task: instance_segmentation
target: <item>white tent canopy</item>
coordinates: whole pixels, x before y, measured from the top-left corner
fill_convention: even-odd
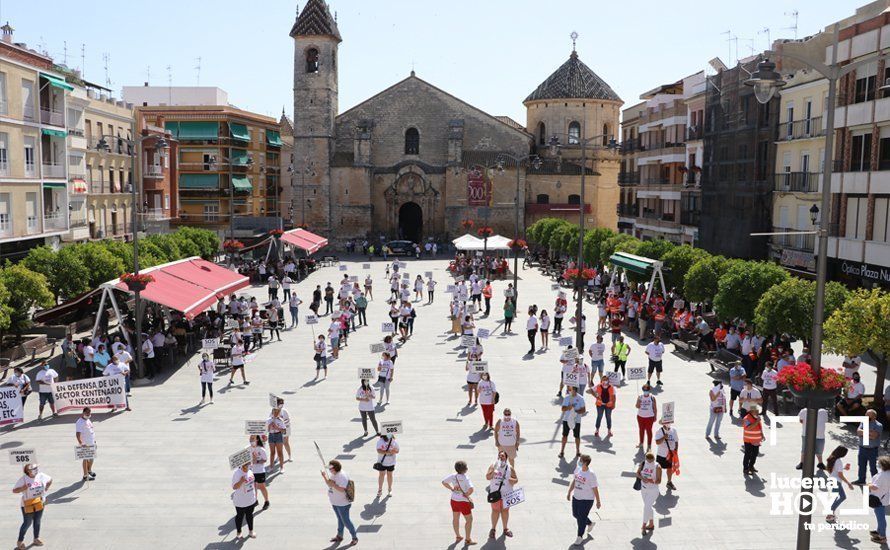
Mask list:
[[[466,234],[451,241],[458,250],[468,250],[472,251],[477,250],[483,250],[483,240],[475,237],[469,234]]]
[[[510,249],[508,245],[511,239],[500,235],[496,235],[488,238],[487,247],[488,250],[508,250]]]

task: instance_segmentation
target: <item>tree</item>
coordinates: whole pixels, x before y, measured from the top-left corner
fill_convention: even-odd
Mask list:
[[[584,260],[587,264],[594,265],[602,265],[600,249],[604,241],[617,234],[613,230],[601,227],[595,227],[585,233],[584,242]]]
[[[571,224],[570,223],[562,233],[562,238],[560,244],[560,252],[565,255],[576,257],[578,253],[578,243],[580,236],[580,231],[579,226]]]
[[[564,220],[556,218],[546,218],[541,221],[541,226],[539,232],[538,244],[551,250],[551,237],[553,233],[568,224]]]
[[[631,254],[637,254],[637,252],[642,243],[642,241],[634,237],[626,239],[622,239],[615,247],[613,252],[623,252]]]
[[[200,254],[202,258],[210,260],[214,258],[218,252],[220,247],[220,242],[218,236],[214,232],[204,229],[182,226],[175,233],[197,244],[200,250]]]
[[[194,256],[201,256],[201,249],[196,243],[190,240],[184,235],[177,232],[168,235],[176,245],[180,254],[177,259],[187,258]]]
[[[607,264],[611,255],[615,252],[617,247],[622,243],[631,240],[637,241],[634,237],[625,233],[617,233],[605,240],[600,246],[600,262],[603,264]]]
[[[9,304],[10,302],[10,293],[3,282],[2,276],[0,276],[0,333],[9,329],[11,322],[11,317],[13,310]]]
[[[143,240],[151,243],[156,246],[166,260],[167,261],[172,261],[180,259],[184,257],[178,244],[178,239],[172,234],[154,234]]]
[[[49,290],[55,297],[56,301],[63,300],[80,294],[88,290],[88,270],[77,255],[75,249],[77,245],[64,246],[57,252],[47,245],[32,248],[26,257],[22,260],[22,264],[29,269],[46,277]]]
[[[0,271],[0,283],[8,291],[8,297],[5,301],[8,307],[9,319],[9,329],[19,336],[31,326],[32,308],[46,308],[54,305],[54,298],[48,287],[46,277],[29,269],[21,264],[9,264]]]
[[[105,241],[101,243],[93,242],[81,243],[74,247],[78,256],[89,272],[88,283],[90,288],[97,288],[103,283],[115,279],[125,272],[132,264],[125,264],[118,256],[110,251],[115,245],[108,244],[113,241]],[[132,262],[132,250],[129,256]],[[125,243],[119,243],[126,248]]]
[[[785,334],[804,341],[808,347],[812,333],[816,283],[795,277],[791,277],[768,289],[761,297],[755,309],[754,321],[760,334]],[[824,318],[828,318],[838,308],[842,306],[850,293],[841,283],[829,282],[826,287],[824,307]]]
[[[720,278],[733,263],[737,261],[728,259],[722,256],[708,256],[697,261],[690,267],[684,279],[683,284],[686,298],[694,302],[712,302],[718,290],[718,282]]]
[[[653,239],[646,241],[642,241],[634,253],[641,256],[656,260],[660,260],[677,246],[669,241],[662,239]]]
[[[721,319],[732,319],[737,318],[747,321],[754,321],[754,310],[761,296],[773,286],[786,280],[789,276],[786,270],[775,264],[761,261],[738,261],[731,264],[725,273],[719,278],[717,286],[717,293],[714,298],[714,307]]]
[[[548,244],[550,249],[560,254],[564,252],[562,247],[565,240],[569,239],[570,226],[567,222],[556,226],[550,234],[550,239]]]
[[[694,263],[709,256],[709,255],[704,249],[692,247],[688,245],[682,245],[674,247],[663,256],[661,258],[667,268],[665,272],[666,283],[669,287],[678,289],[682,291],[686,276],[689,270]]]

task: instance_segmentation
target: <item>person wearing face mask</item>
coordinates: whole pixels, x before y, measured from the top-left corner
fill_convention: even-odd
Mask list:
[[[392,496],[393,474],[396,463],[396,456],[400,450],[398,442],[395,441],[394,435],[389,434],[379,435],[379,439],[376,445],[377,457],[377,461],[373,467],[379,472],[377,497],[379,498],[382,494],[384,478],[386,478],[388,490],[388,496]]]
[[[491,380],[489,372],[481,373],[481,379],[478,385],[478,402],[481,407],[484,421],[483,429],[493,429],[494,423],[493,416],[497,391],[496,384]]]
[[[14,367],[14,373],[4,385],[12,386],[18,388],[22,406],[22,411],[24,414],[24,408],[27,397],[31,392],[31,379],[26,375],[21,367]],[[14,427],[15,423],[10,425]]]
[[[572,431],[575,439],[576,452],[576,456],[580,456],[580,440],[581,416],[586,413],[586,406],[583,397],[577,394],[577,390],[575,386],[568,386],[568,392],[562,403],[562,432],[561,449],[558,458],[564,458],[564,451],[567,441],[569,432]]]
[[[582,545],[585,529],[588,535],[594,526],[588,516],[594,502],[598,510],[601,505],[596,474],[589,469],[591,462],[591,457],[585,454],[580,456],[578,469],[575,470],[574,478],[569,487],[567,497],[572,503],[572,513],[577,522],[577,537],[573,545]]]
[[[865,409],[862,404],[862,398],[865,393],[865,387],[861,382],[859,372],[854,372],[851,384],[846,392],[846,396],[840,400],[836,406],[839,415],[850,416],[863,416],[865,413]]]
[[[643,521],[641,531],[644,537],[647,531],[654,530],[654,504],[660,494],[660,485],[662,478],[662,468],[657,463],[654,455],[650,452],[645,455],[645,460],[640,465],[636,474],[639,484],[639,488],[643,502]]]
[[[765,439],[762,427],[762,422],[759,416],[759,411],[757,406],[753,406],[742,420],[743,434],[744,455],[743,462],[743,473],[745,476],[754,475],[757,471],[754,466],[758,457],[761,445]]]
[[[105,368],[103,372],[103,377],[111,377],[119,375],[126,377],[126,373],[129,371],[129,367],[119,361],[118,355],[114,355],[111,360]],[[125,391],[126,411],[131,411],[129,404],[129,399]]]
[[[774,414],[778,416],[777,387],[778,372],[772,361],[767,361],[764,370],[761,375],[762,380],[763,410],[762,416],[766,417],[768,412],[770,400],[772,401]]]
[[[356,400],[359,404],[359,410],[364,431],[364,436],[368,436],[368,426],[367,422],[369,417],[374,428],[376,435],[380,435],[379,429],[375,414],[375,393],[373,389],[370,385],[367,379],[362,378],[360,387],[356,392]]]
[[[258,503],[256,493],[255,475],[250,469],[251,463],[247,462],[237,468],[233,471],[232,478],[232,500],[235,507],[236,514],[235,516],[236,538],[242,537],[242,525],[246,522],[249,531],[248,536],[255,539],[254,528],[254,510]]]
[[[41,361],[40,369],[36,377],[38,384],[39,407],[38,420],[41,420],[45,404],[49,403],[50,408],[54,417],[57,416],[52,389],[52,385],[57,381],[59,376],[57,372],[48,365],[45,361]]]
[[[202,398],[200,404],[204,404],[208,391],[210,398],[210,404],[213,404],[213,385],[215,370],[215,364],[209,357],[209,353],[202,353],[202,360],[199,364],[198,367],[200,378]]]
[[[595,437],[600,438],[599,432],[603,415],[606,419],[607,431],[608,438],[613,436],[611,429],[612,422],[611,419],[612,412],[616,404],[616,399],[615,390],[607,377],[601,377],[600,382],[596,387],[589,391],[595,397],[597,414]]]
[[[76,438],[78,446],[90,446],[95,447],[96,443],[93,425],[90,419],[91,415],[91,408],[85,407],[80,418],[76,422],[75,426],[76,430]],[[82,462],[83,476],[82,481],[90,481],[95,480],[96,474],[92,471],[93,459],[84,459]]]
[[[513,467],[518,450],[520,439],[520,427],[519,422],[512,418],[511,411],[508,407],[503,410],[503,416],[496,424],[494,430],[496,447],[499,451],[505,453],[511,465]]]
[[[328,471],[322,471],[321,474],[328,488],[329,499],[338,521],[337,534],[330,542],[339,544],[343,539],[344,527],[353,537],[349,546],[355,546],[358,542],[356,530],[349,516],[350,507],[355,496],[347,493],[350,486],[350,480],[342,470],[341,462],[332,459],[328,464]]]
[[[489,501],[491,505],[491,528],[489,534],[489,539],[494,539],[496,535],[496,527],[499,517],[502,523],[503,533],[506,537],[513,537],[512,533],[508,527],[509,515],[509,508],[504,506],[503,497],[511,493],[515,485],[518,481],[518,477],[505,452],[499,451],[497,460],[489,466],[485,478],[490,482],[488,487]],[[501,497],[495,499],[496,495]]]
[[[706,439],[710,439],[712,427],[717,440],[721,439],[719,433],[720,427],[724,413],[726,409],[726,399],[722,383],[718,380],[713,380],[713,386],[709,391],[709,418],[706,429]]]
[[[268,454],[265,449],[261,436],[251,435],[250,438],[251,464],[251,470],[255,478],[256,488],[260,490],[264,498],[264,503],[262,510],[268,509],[270,505],[268,491],[266,487],[266,465],[268,461]]]
[[[652,428],[656,419],[657,403],[656,398],[651,393],[651,386],[647,383],[642,386],[642,395],[638,397],[635,406],[637,410],[637,419],[639,435],[639,441],[638,448],[642,448],[645,434],[647,441],[647,451],[651,450],[652,441],[653,435]]]
[[[269,417],[266,423],[269,435],[268,440],[270,448],[270,466],[274,465],[276,456],[278,457],[279,467],[279,473],[283,474],[284,459],[283,446],[284,434],[287,428],[285,422],[280,416],[280,410],[277,406],[272,409]]]
[[[32,546],[43,546],[44,542],[40,539],[41,521],[45,504],[45,497],[52,484],[52,478],[47,474],[40,472],[38,464],[28,464],[23,467],[24,475],[17,481],[12,490],[13,494],[21,494],[21,508],[23,519],[19,532],[16,550],[22,550],[26,548],[24,538],[29,528],[33,525],[34,540]]]

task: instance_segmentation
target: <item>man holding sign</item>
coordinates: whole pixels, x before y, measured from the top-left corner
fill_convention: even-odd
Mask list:
[[[568,386],[567,394],[562,403],[562,432],[561,449],[558,458],[564,458],[564,450],[566,445],[569,432],[572,431],[575,439],[576,453],[576,457],[580,456],[580,417],[586,413],[586,406],[583,398],[577,394],[577,388],[574,386]]]
[[[78,446],[95,447],[96,443],[93,426],[90,419],[91,415],[91,408],[85,407],[80,418],[76,422],[76,437]],[[82,482],[91,481],[95,479],[96,475],[92,470],[94,459],[84,459],[82,462],[83,475]]]

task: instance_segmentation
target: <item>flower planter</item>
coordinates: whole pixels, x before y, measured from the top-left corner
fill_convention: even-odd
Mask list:
[[[139,281],[128,281],[124,284],[126,284],[128,288],[131,292],[140,292],[146,289],[146,283]]]
[[[796,397],[804,400],[817,402],[822,401],[827,401],[836,397],[840,394],[840,389],[836,390],[814,389],[806,389],[798,390],[789,386],[788,388],[791,393]]]

